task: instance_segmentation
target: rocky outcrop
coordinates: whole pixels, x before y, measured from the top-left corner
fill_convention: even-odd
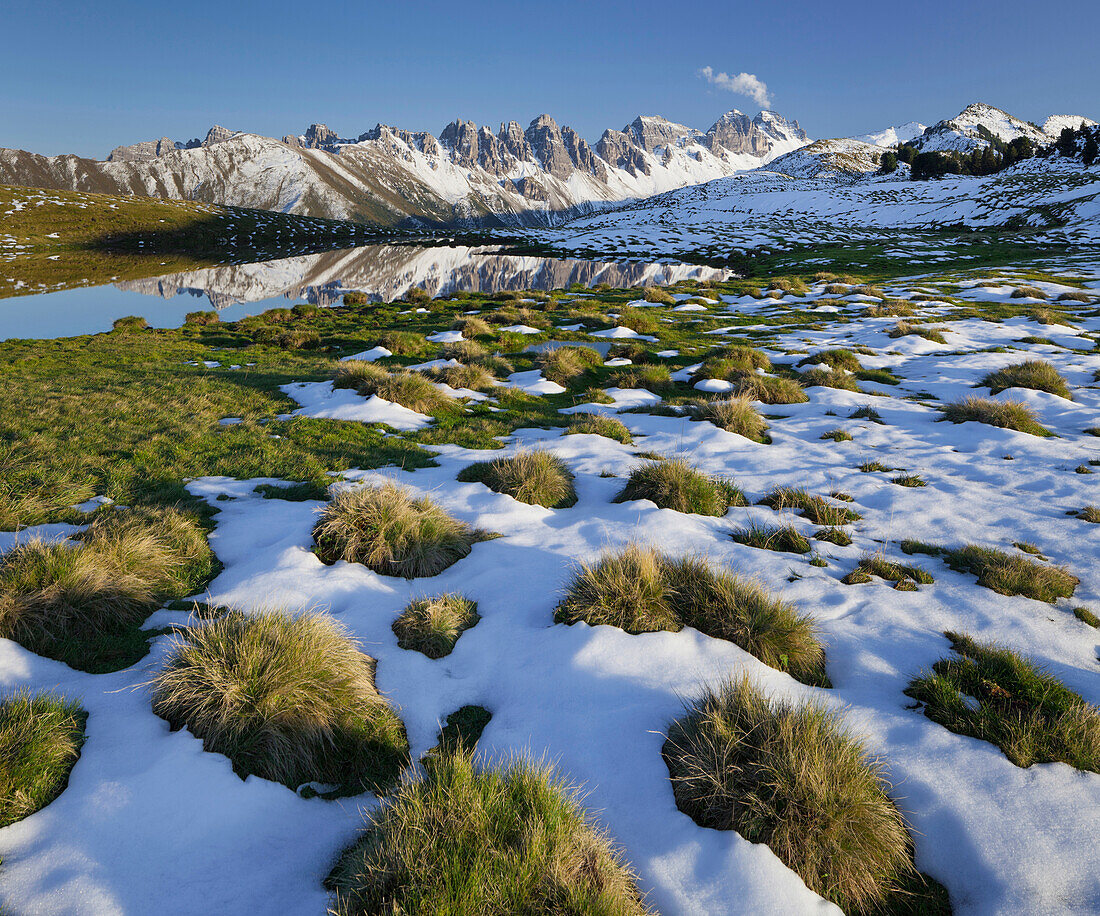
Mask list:
[[[118,146],[107,156],[107,161],[111,162],[153,159],[175,151],[180,145],[166,137],[156,140],[152,140],[126,146]]]

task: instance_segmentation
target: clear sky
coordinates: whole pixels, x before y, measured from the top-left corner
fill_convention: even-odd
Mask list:
[[[704,0],[557,0],[550,2],[367,0],[363,2],[216,0],[174,2],[2,0],[0,10],[0,146],[101,157],[116,145],[167,135],[173,139],[201,138],[212,123],[274,136],[303,132],[311,121],[324,122],[344,136],[355,136],[379,122],[436,133],[457,116],[496,128],[503,119],[526,123],[545,110],[594,141],[606,126],[620,128],[642,112],[705,128],[730,107],[754,114],[764,101],[818,138],[867,132],[914,119],[928,124],[955,114],[971,101],[984,101],[1039,123],[1050,113],[1086,114],[1100,121],[1100,0],[936,0],[857,2],[850,0]]]

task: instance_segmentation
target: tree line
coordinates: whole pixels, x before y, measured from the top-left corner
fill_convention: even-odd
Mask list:
[[[901,162],[909,165],[911,178],[917,180],[940,178],[949,175],[985,176],[1004,170],[1025,159],[1036,157],[1080,158],[1085,166],[1092,166],[1100,156],[1100,127],[1082,126],[1076,129],[1065,127],[1056,142],[1044,147],[1037,147],[1028,137],[1019,137],[1007,143],[982,126],[977,128],[979,134],[988,144],[966,153],[955,151],[921,151],[911,143],[901,144],[896,151],[890,150],[883,154],[879,170],[882,175],[895,172]]]

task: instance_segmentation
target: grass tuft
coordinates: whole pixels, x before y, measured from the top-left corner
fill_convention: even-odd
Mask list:
[[[380,574],[411,578],[436,575],[470,553],[473,544],[491,536],[453,518],[431,500],[412,496],[408,490],[391,483],[378,486],[365,486],[340,490],[325,508],[313,531],[318,554],[324,563],[334,563],[339,560],[362,563]]]
[[[693,420],[710,422],[719,428],[758,442],[766,441],[765,432],[769,425],[755,408],[749,398],[743,397],[706,399],[689,402],[688,406],[689,414]]]
[[[1100,773],[1100,711],[1061,684],[1057,679],[1025,657],[1000,646],[978,642],[967,635],[946,633],[956,655],[939,661],[911,683],[906,693],[923,704],[925,715],[954,732],[990,742],[998,746],[1015,765],[1025,768],[1036,763],[1063,762],[1082,770]]]
[[[579,413],[573,415],[569,427],[565,430],[565,435],[581,434],[590,434],[602,436],[624,444],[633,444],[633,437],[627,427],[617,418],[589,413]]]
[[[274,610],[251,615],[234,610],[180,633],[164,664],[152,680],[153,710],[175,729],[186,728],[203,741],[206,751],[227,755],[239,776],[256,775],[295,788],[309,782],[333,784],[352,791],[379,790],[395,783],[402,767],[408,762],[408,744],[402,722],[374,686],[374,663],[332,618],[312,612],[294,616]]]
[[[822,497],[809,494],[804,488],[777,487],[757,503],[775,510],[795,509],[815,524],[826,526],[836,526],[849,524],[862,518],[859,514],[843,506],[836,506]]]
[[[577,914],[581,916],[644,916],[649,913],[635,885],[635,877],[621,855],[580,806],[578,793],[547,765],[517,758],[500,768],[483,767],[466,750],[429,757],[422,776],[407,781],[373,813],[361,838],[343,855],[325,884],[334,894],[330,912],[338,916],[366,916],[376,914],[476,914],[487,916]]]
[[[471,465],[459,472],[457,479],[462,482],[479,482],[496,492],[508,495],[521,502],[557,509],[572,507],[577,500],[573,474],[561,459],[545,450],[519,451],[514,456],[498,458]]]
[[[738,543],[758,549],[804,554],[811,552],[811,546],[808,539],[792,526],[775,526],[764,524],[753,523],[746,527],[732,530],[730,534],[731,539]]]
[[[847,731],[838,716],[815,702],[799,705],[770,700],[746,677],[725,681],[686,705],[684,716],[672,724],[662,752],[669,771],[678,808],[703,827],[736,831],[752,843],[764,843],[814,891],[849,911],[872,910],[883,903],[912,870],[910,842],[903,818],[887,796],[883,766]]]
[[[31,651],[95,674],[120,669],[136,662],[147,651],[147,636],[139,629],[149,614],[167,600],[183,598],[199,589],[212,573],[215,561],[195,517],[173,508],[116,509],[99,515],[75,545],[31,541],[17,546],[0,557],[0,637],[12,639]]]
[[[808,683],[825,684],[824,651],[812,619],[752,581],[724,571],[715,571],[705,560],[691,556],[673,559],[652,549],[632,545],[620,551],[605,554],[595,565],[581,565],[555,612],[555,622],[568,624],[611,625],[633,634],[663,631],[678,631],[688,625],[711,637],[732,641],[763,662]]]
[[[476,624],[480,619],[476,602],[456,593],[413,600],[392,623],[392,630],[397,637],[399,648],[421,652],[433,660],[450,654],[462,633]]]
[[[995,394],[1010,388],[1026,388],[1043,391],[1068,399],[1073,398],[1065,380],[1051,363],[1043,360],[1029,360],[986,374],[979,385],[991,388],[991,393]]]
[[[944,558],[948,565],[956,571],[976,575],[978,584],[1004,595],[1021,595],[1053,604],[1058,598],[1071,597],[1080,581],[1065,568],[1042,563],[996,549],[971,544],[963,547],[944,551]]]
[[[0,829],[37,812],[57,798],[64,789],[83,744],[87,715],[78,704],[57,696],[20,691],[0,698]]]
[[[700,472],[683,459],[649,463],[632,469],[625,487],[615,498],[614,502],[645,499],[652,501],[660,508],[671,509],[678,512],[710,516],[723,516],[731,506],[743,506],[747,504],[744,495],[732,482]]]
[[[602,366],[603,359],[597,350],[586,346],[562,346],[542,351],[536,358],[536,364],[541,370],[544,377],[566,387],[571,382],[585,375],[595,368]]]
[[[1049,437],[1054,435],[1039,423],[1032,409],[1020,401],[1001,401],[971,396],[958,401],[944,405],[942,410],[946,419],[954,423],[961,423],[971,421],[1014,430],[1041,437]]]
[[[422,373],[404,370],[391,373],[382,367],[370,362],[355,360],[340,363],[333,380],[333,388],[352,388],[360,395],[368,397],[374,395],[417,412],[429,414],[451,404],[452,400],[444,394]]]

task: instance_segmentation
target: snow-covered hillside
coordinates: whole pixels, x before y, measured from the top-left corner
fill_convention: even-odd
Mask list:
[[[988,135],[991,135],[1006,143],[1020,137],[1025,137],[1037,145],[1047,145],[1051,139],[1043,130],[1031,123],[1017,118],[998,108],[982,103],[968,105],[958,116],[942,121],[925,130],[913,143],[923,151],[946,152],[966,152],[989,145]]]
[[[866,143],[887,148],[912,141],[923,134],[927,126],[916,121],[910,121],[905,124],[889,127],[884,130],[857,136],[852,139]]]
[[[995,175],[912,182],[905,180],[903,170],[888,176],[871,175],[860,180],[830,172],[807,155],[812,148],[827,149],[832,142],[816,144],[792,155],[804,172],[798,178],[775,171],[788,157],[764,169],[672,192],[614,210],[579,218],[540,233],[539,239],[569,250],[593,250],[616,256],[684,258],[688,253],[716,258],[759,250],[785,250],[799,246],[877,243],[904,254],[916,263],[934,263],[943,257],[942,244],[909,237],[908,231],[950,226],[995,227],[1009,223],[1049,228],[1048,239],[1095,244],[1100,241],[1100,167],[1084,168],[1078,160],[1030,159]]]

